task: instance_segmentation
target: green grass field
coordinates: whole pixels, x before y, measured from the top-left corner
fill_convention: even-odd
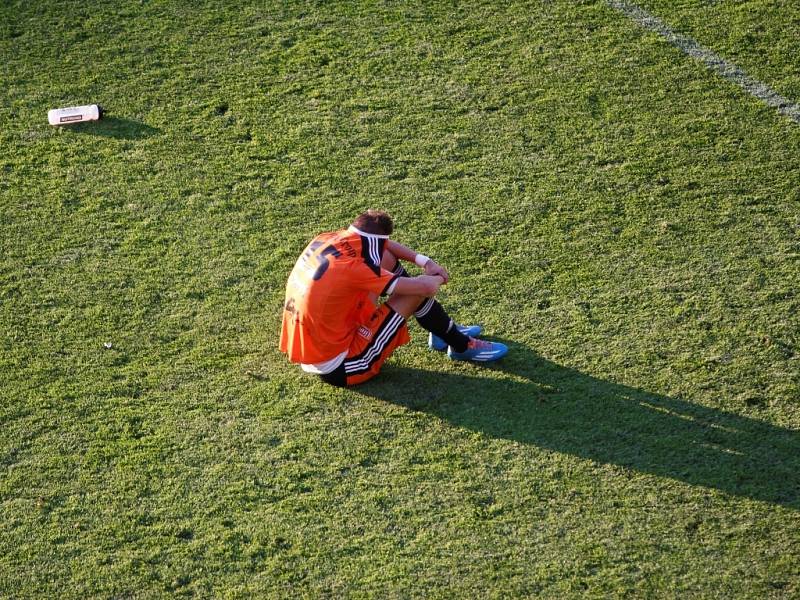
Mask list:
[[[800,127],[599,0],[508,2],[217,2],[4,0],[0,13],[0,598],[302,597],[608,597],[797,598],[800,585]],[[509,344],[510,355],[493,367],[456,363],[428,350],[419,326],[377,380],[350,391],[326,387],[289,364],[276,348],[284,284],[296,257],[315,233],[342,227],[369,206],[392,212],[399,240],[444,264],[453,275],[441,301],[460,322],[484,324],[488,337]],[[639,4],[790,99],[800,102],[799,5],[782,0],[652,2]],[[47,124],[47,109],[96,102],[110,110],[103,121],[55,129]]]

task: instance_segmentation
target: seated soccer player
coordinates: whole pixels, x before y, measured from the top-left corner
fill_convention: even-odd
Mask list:
[[[393,220],[385,212],[370,210],[359,215],[348,229],[320,234],[314,238],[297,260],[287,283],[279,349],[293,362],[300,363],[303,370],[318,375],[328,383],[340,386],[359,384],[375,376],[385,361],[396,348],[410,341],[406,321],[413,315],[421,326],[429,332],[429,345],[433,350],[446,351],[451,359],[484,362],[497,360],[507,353],[506,345],[476,339],[482,329],[478,326],[464,327],[456,325],[435,297],[440,287],[449,281],[449,273],[434,261],[389,238],[393,231]],[[400,260],[414,262],[424,269],[425,274],[410,278]],[[377,304],[380,295],[389,296],[383,304]]]

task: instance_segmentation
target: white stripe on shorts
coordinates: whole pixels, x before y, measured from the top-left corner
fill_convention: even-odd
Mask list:
[[[386,346],[396,333],[399,328],[405,320],[402,315],[395,313],[390,319],[386,327],[373,343],[373,345],[363,357],[355,361],[345,361],[345,369],[346,373],[351,373],[361,370],[366,370],[374,359],[384,350]]]

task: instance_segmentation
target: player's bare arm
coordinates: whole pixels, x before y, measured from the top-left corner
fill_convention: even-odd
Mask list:
[[[432,259],[417,252],[393,240],[387,240],[387,250],[393,254],[397,258],[409,262],[414,262],[423,268],[426,275],[435,276],[441,276],[445,284],[449,282],[449,274],[447,270]]]

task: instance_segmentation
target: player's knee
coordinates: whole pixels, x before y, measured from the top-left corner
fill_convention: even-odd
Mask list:
[[[418,308],[427,298],[421,295],[409,295],[393,294],[387,301],[388,304],[393,310],[407,319],[411,317]]]

